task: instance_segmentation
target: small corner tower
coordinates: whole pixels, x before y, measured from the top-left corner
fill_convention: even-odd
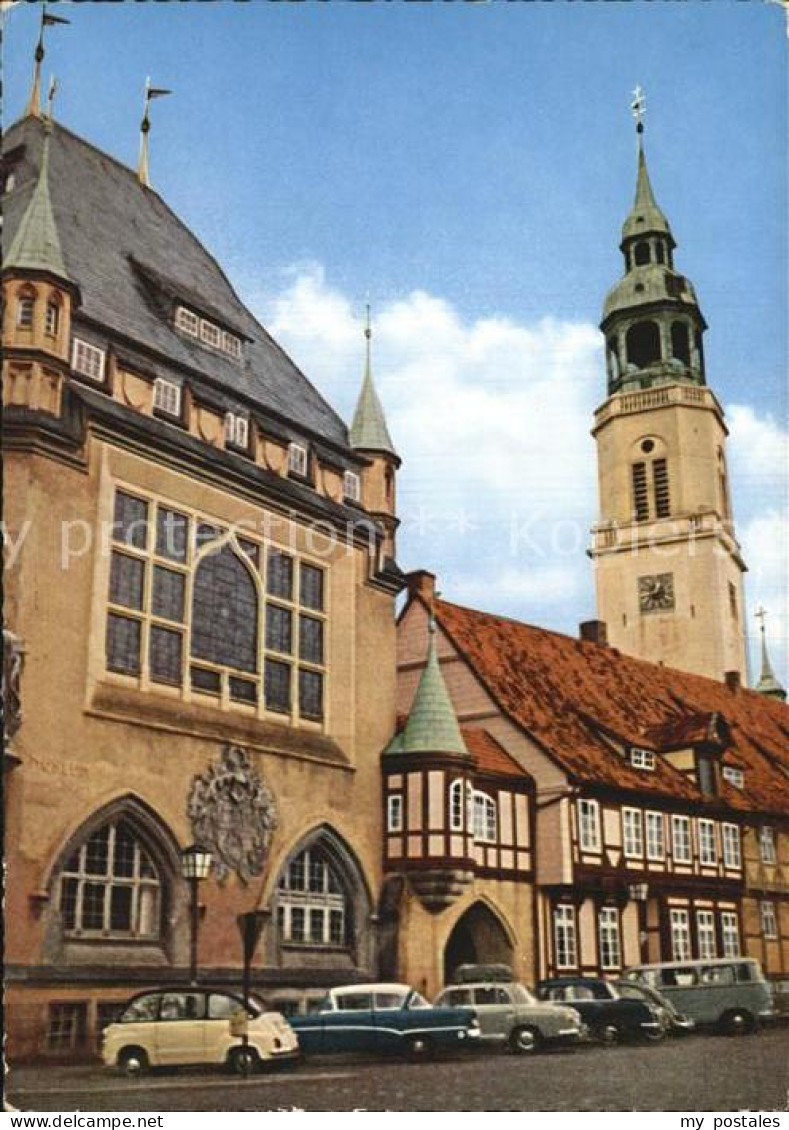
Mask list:
[[[767,649],[765,620],[767,615],[766,609],[760,607],[755,614],[756,618],[760,621],[761,651],[761,670],[759,680],[755,687],[756,691],[768,697],[775,698],[781,701],[786,701],[787,692],[775,675],[772,666]]]
[[[369,305],[367,305],[365,326],[366,350],[364,377],[349,434],[351,446],[370,461],[364,473],[364,506],[383,527],[385,532],[385,555],[393,558],[395,554],[395,535],[399,522],[396,516],[396,472],[401,462],[395,450],[387,425],[382,405],[372,377],[371,343],[372,333]]]
[[[607,398],[596,413],[593,434],[597,442],[600,515],[590,553],[595,564],[598,618],[607,623],[610,643],[627,654],[717,679],[737,670],[745,682],[746,666],[742,576],[745,568],[735,536],[728,486],[725,447],[727,432],[722,408],[707,384],[702,341],[706,326],[692,283],[674,267],[675,242],[669,223],[657,203],[648,172],[643,140],[644,99],[639,87],[633,107],[637,122],[637,178],[634,204],[624,223],[620,247],[624,260],[624,275],[606,297],[601,328],[606,340]]]

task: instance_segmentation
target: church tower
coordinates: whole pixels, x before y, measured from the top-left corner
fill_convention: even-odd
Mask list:
[[[637,121],[638,159],[635,201],[622,229],[623,276],[606,297],[601,328],[606,340],[607,398],[596,413],[593,434],[597,443],[600,516],[590,553],[595,565],[598,617],[607,624],[609,643],[628,654],[720,680],[728,672],[737,672],[747,681],[742,578],[745,567],[735,535],[726,467],[726,427],[723,410],[706,380],[703,339],[706,326],[692,283],[674,267],[676,245],[669,223],[657,204],[649,177],[643,143],[643,97],[639,89],[633,107]]]

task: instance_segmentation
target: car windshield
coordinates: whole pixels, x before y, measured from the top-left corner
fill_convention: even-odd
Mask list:
[[[517,1004],[533,1005],[537,1003],[536,999],[530,991],[524,986],[520,984],[515,984],[510,987]]]
[[[124,1011],[120,1019],[122,1023],[142,1022],[156,1020],[158,1013],[160,994],[149,994],[138,998],[131,1002]]]

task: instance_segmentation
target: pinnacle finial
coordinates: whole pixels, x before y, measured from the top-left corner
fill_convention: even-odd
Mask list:
[[[169,89],[152,87],[149,76],[146,80],[144,94],[143,115],[140,127],[140,149],[137,174],[139,183],[147,188],[151,187],[149,172],[149,138],[150,126],[149,107],[152,100],[172,93]]]
[[[39,38],[35,49],[34,58],[33,80],[31,90],[26,109],[26,115],[41,118],[41,74],[42,66],[45,56],[45,28],[60,24],[70,24],[70,20],[63,17],[52,15],[47,9],[47,2],[44,0],[41,11],[41,20]]]
[[[637,85],[633,92],[633,100],[631,103],[631,110],[636,123],[636,130],[640,140],[640,135],[643,134],[644,126],[643,121],[646,111],[646,96],[641,86]]]
[[[56,78],[53,74],[50,79],[47,97],[47,108],[46,117],[47,123],[50,127],[53,121],[54,106],[54,102],[58,87]]]

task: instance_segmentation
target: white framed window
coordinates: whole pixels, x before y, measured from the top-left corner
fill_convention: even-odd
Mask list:
[[[222,333],[217,325],[205,319],[200,319],[200,340],[206,344],[215,348],[221,347]]]
[[[290,474],[306,477],[308,472],[308,452],[306,447],[293,441],[288,448],[288,470]]]
[[[582,851],[600,851],[600,815],[599,804],[596,800],[584,799],[579,799],[578,807],[579,840]]]
[[[621,965],[620,919],[618,910],[614,907],[603,907],[599,909],[598,920],[598,930],[601,967],[606,970],[619,969]]]
[[[630,757],[631,765],[636,768],[649,771],[654,771],[655,767],[655,753],[649,750],[635,747],[631,749]]]
[[[473,798],[473,818],[472,831],[475,840],[486,842],[495,842],[497,838],[497,810],[495,801],[485,793],[475,792]]]
[[[179,385],[161,378],[157,378],[154,384],[154,397],[153,401],[154,409],[172,416],[180,416],[181,400],[181,389]]]
[[[387,830],[390,832],[398,832],[402,831],[403,825],[403,798],[401,793],[393,793],[388,796],[387,801]]]
[[[350,471],[345,471],[343,479],[343,491],[345,499],[358,503],[361,499],[361,481],[360,477],[356,472]]]
[[[60,322],[60,307],[57,302],[50,300],[47,303],[45,313],[45,332],[49,335],[54,337],[58,333]]]
[[[241,341],[237,336],[224,330],[222,337],[222,350],[237,360],[241,357]]]
[[[738,789],[743,789],[745,781],[744,773],[741,769],[730,766],[723,766],[722,773],[724,779]]]
[[[632,808],[623,808],[622,813],[624,854],[628,858],[642,858],[644,853],[643,816],[641,810]]]
[[[778,938],[778,924],[775,903],[770,901],[762,901],[760,905],[762,932],[764,938],[770,940],[774,940]]]
[[[18,298],[17,309],[17,328],[29,329],[33,326],[35,302],[35,298],[28,295],[24,295]]]
[[[698,957],[702,960],[717,958],[717,950],[715,926],[715,916],[712,910],[698,910],[696,914],[696,921],[698,945]]]
[[[691,826],[690,817],[683,815],[672,815],[672,844],[674,861],[681,863],[692,863],[692,849]]]
[[[654,861],[663,860],[665,856],[664,827],[664,818],[661,812],[649,811],[645,813],[646,835],[646,848],[647,858]]]
[[[775,864],[777,860],[774,827],[765,825],[761,828],[759,833],[760,853],[762,862],[770,864]]]
[[[72,367],[74,371],[95,381],[102,381],[104,377],[105,354],[103,350],[78,338],[74,338],[72,353]]]
[[[722,957],[735,957],[740,955],[739,925],[737,912],[723,911],[721,917]]]
[[[280,937],[283,942],[298,945],[326,945],[341,946],[346,943],[346,897],[338,875],[325,853],[318,847],[312,847],[302,852],[290,861],[279,882],[277,892],[277,920]]]
[[[181,306],[176,308],[175,324],[178,329],[187,334],[194,337],[199,337],[200,331],[200,317],[192,311],[185,307]]]
[[[449,792],[450,820],[450,827],[451,831],[460,832],[464,831],[464,781],[459,778],[452,782]]]
[[[670,922],[672,953],[672,961],[684,961],[692,959],[689,910],[682,908],[671,908],[670,913]]]
[[[738,825],[729,823],[723,823],[722,828],[723,860],[726,867],[739,870],[741,867],[741,848],[740,829]]]
[[[715,832],[715,823],[711,820],[701,818],[698,822],[699,846],[699,857],[701,865],[714,865],[717,861],[716,839]]]
[[[554,938],[556,965],[558,969],[573,969],[577,967],[577,943],[575,909],[572,905],[557,905],[554,910]]]
[[[236,413],[228,412],[225,417],[225,439],[226,443],[239,448],[247,449],[249,438],[249,423],[247,417]]]

